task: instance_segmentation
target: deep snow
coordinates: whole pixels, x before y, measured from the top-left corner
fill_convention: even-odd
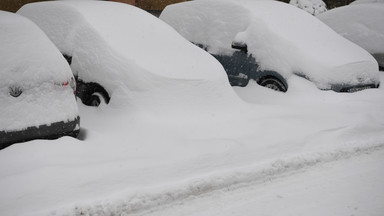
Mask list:
[[[169,90],[168,94],[181,94],[185,97],[184,101],[167,105],[160,103],[165,96],[153,100],[153,106],[145,106],[140,103],[135,107],[114,108],[110,106],[95,108],[86,107],[79,104],[82,120],[82,130],[87,132],[84,141],[66,137],[53,141],[34,141],[15,145],[0,151],[0,215],[66,215],[95,214],[99,215],[141,213],[193,197],[198,197],[216,190],[224,190],[235,185],[266,180],[318,165],[347,158],[352,159],[366,152],[374,152],[384,147],[384,113],[383,88],[366,90],[351,94],[336,93],[331,91],[320,91],[310,81],[297,77],[290,82],[293,87],[285,94],[260,87],[254,83],[245,88],[233,88],[245,102],[240,101],[236,104],[217,102],[216,98],[196,98],[191,90],[181,88],[177,91]],[[377,172],[375,177],[380,178],[382,174]],[[323,193],[320,188],[313,193]],[[159,95],[147,95],[152,99]],[[374,208],[371,214],[378,214]],[[328,210],[324,205],[324,214]],[[216,108],[210,105],[217,103]],[[380,74],[383,82],[384,75]],[[292,212],[296,206],[292,205]]]

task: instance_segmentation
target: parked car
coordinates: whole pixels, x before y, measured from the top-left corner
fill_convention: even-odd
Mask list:
[[[360,46],[372,54],[379,64],[381,70],[384,70],[384,23],[383,25],[384,17],[384,1],[380,2],[369,2],[360,1],[353,4],[341,7],[335,8],[317,16],[322,21],[338,33],[344,37]]]
[[[59,51],[42,31],[31,21],[19,15],[3,11],[0,11],[0,92],[0,149],[4,148],[14,143],[37,139],[52,139],[67,135],[75,137],[78,135],[80,128],[80,120],[76,101],[74,93],[76,89],[74,78],[67,63]]]
[[[377,62],[371,55],[361,48],[340,36],[316,18],[305,12],[291,5],[275,1],[261,1],[243,0],[239,1],[221,0],[201,1],[197,0],[175,4],[167,6],[160,16],[161,19],[170,25],[188,40],[210,53],[223,65],[228,75],[231,85],[240,86],[246,86],[251,78],[261,85],[276,90],[285,92],[288,88],[288,79],[293,75],[301,76],[313,82],[321,90],[333,90],[337,92],[351,92],[368,88],[375,88],[379,86],[379,78]]]
[[[171,27],[149,13],[131,5],[105,1],[46,1],[24,5],[17,13],[29,18],[37,24],[49,37],[67,59],[77,80],[77,94],[84,104],[97,106],[102,101],[110,104],[110,100],[120,98],[121,92],[131,100],[133,95],[163,86],[172,85],[173,81],[186,82],[199,82],[203,80],[221,80],[222,83],[227,84],[225,72],[222,67],[214,58],[192,45],[176,32]],[[119,90],[119,97],[115,96]]]

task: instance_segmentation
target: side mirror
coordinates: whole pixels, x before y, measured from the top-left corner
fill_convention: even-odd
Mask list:
[[[247,52],[248,51],[247,48],[247,44],[246,44],[243,42],[237,42],[233,41],[231,46],[233,49],[237,49],[243,51],[243,52]]]

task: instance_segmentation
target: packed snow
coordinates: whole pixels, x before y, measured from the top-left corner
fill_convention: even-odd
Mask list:
[[[325,3],[321,0],[290,0],[289,4],[293,5],[311,14],[312,15],[317,15],[323,13],[327,11],[327,7]]]
[[[363,4],[354,4],[336,8],[318,16],[317,17],[341,35],[360,46],[373,55],[382,67],[384,67],[384,26],[383,22],[384,18],[384,4],[367,3]]]
[[[207,51],[213,54],[222,54],[229,55],[235,51],[231,46],[233,41],[247,44],[249,54],[253,55],[260,66],[260,70],[278,71],[286,80],[294,74],[306,77],[317,85],[321,89],[330,89],[334,86],[341,85],[349,86],[373,84],[378,85],[378,65],[374,58],[366,51],[337,34],[326,25],[311,15],[291,5],[274,1],[246,1],[213,0],[209,1],[191,1],[167,6],[159,17],[174,28],[191,42],[198,44],[206,45]]]
[[[74,120],[78,115],[78,109],[72,89],[68,83],[73,77],[70,68],[65,60],[58,50],[41,30],[33,23],[29,20],[17,14],[0,11],[0,69],[0,102],[0,131],[12,131],[24,129],[28,127],[37,126],[54,123],[53,122]],[[21,95],[17,97],[10,96],[10,88],[17,88],[22,90]],[[61,85],[66,82],[68,85]]]
[[[53,1],[28,4],[22,7],[17,13],[27,17],[39,25],[52,41],[57,45],[61,52],[72,57],[71,69],[78,77],[86,82],[97,82],[105,88],[111,97],[111,106],[121,106],[121,101],[133,101],[136,96],[151,90],[160,92],[163,86],[182,84],[209,88],[229,88],[228,81],[222,66],[206,53],[189,43],[170,27],[155,17],[140,9],[127,4],[102,1]],[[122,100],[122,96],[129,98]]]

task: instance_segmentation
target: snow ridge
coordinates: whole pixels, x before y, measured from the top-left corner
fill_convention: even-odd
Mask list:
[[[219,192],[232,191],[240,188],[262,183],[286,176],[293,175],[298,172],[305,172],[306,169],[322,164],[341,160],[345,160],[363,155],[372,153],[378,150],[384,149],[384,143],[378,142],[373,142],[363,146],[336,150],[331,152],[324,152],[293,156],[264,163],[240,168],[225,172],[212,173],[193,179],[189,179],[178,183],[143,189],[136,193],[126,194],[117,196],[98,202],[78,204],[70,209],[67,208],[49,212],[48,215],[76,215],[80,216],[87,215],[142,215],[153,212],[157,209],[182,203],[186,200],[208,195],[214,192]]]

